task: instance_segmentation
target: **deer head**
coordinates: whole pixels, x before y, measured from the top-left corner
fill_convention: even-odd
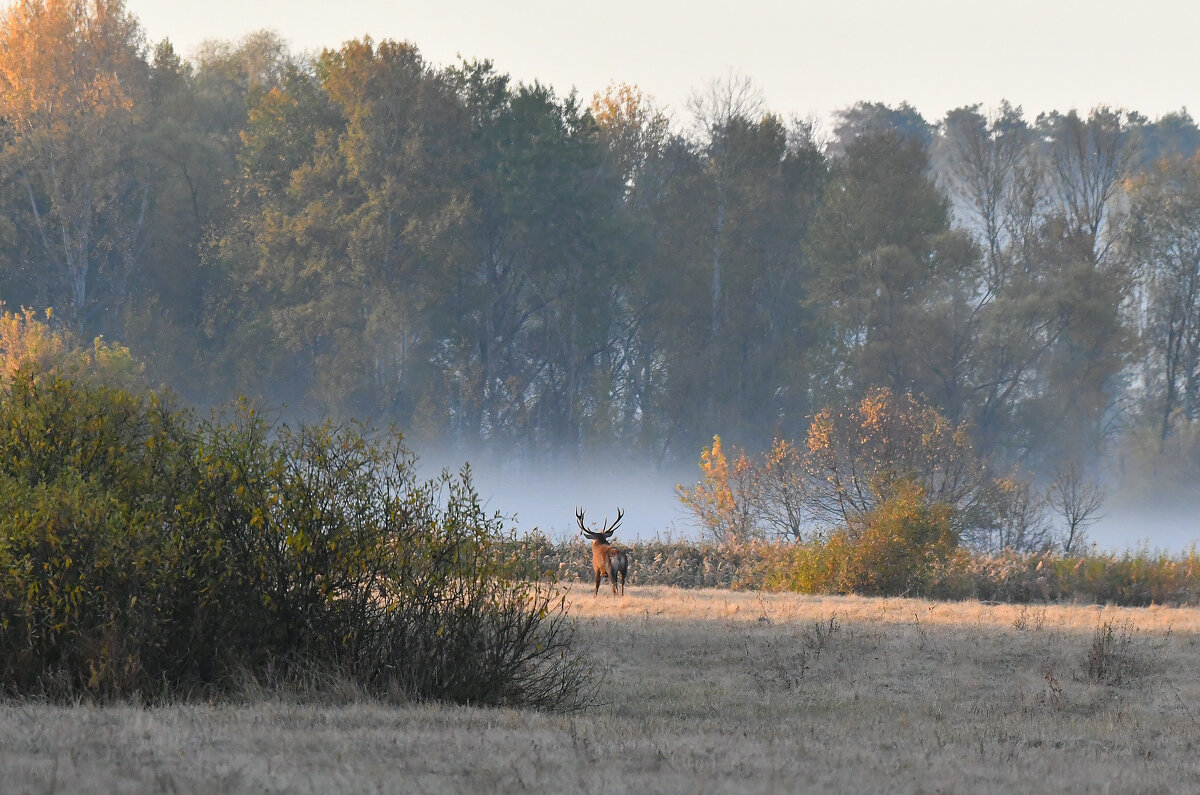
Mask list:
[[[604,520],[603,529],[599,531],[593,531],[588,529],[585,524],[584,515],[584,511],[578,507],[576,513],[578,522],[582,535],[591,540],[607,543],[623,518],[623,512],[619,507],[617,510],[617,518],[610,527],[608,524],[607,515]]]
[[[593,541],[593,568],[595,576],[595,587],[594,596],[598,595],[598,591],[601,579],[605,577],[609,578],[615,596],[618,591],[618,577],[619,575],[620,592],[623,596],[628,566],[628,557],[626,553],[610,544],[610,539],[623,517],[623,512],[618,507],[616,519],[610,527],[606,516],[601,531],[589,530],[585,523],[583,510],[578,507],[576,513],[581,535]]]

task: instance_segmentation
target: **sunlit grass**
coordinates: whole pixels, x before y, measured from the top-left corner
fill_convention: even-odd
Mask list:
[[[568,599],[580,640],[593,654],[603,704],[585,712],[564,714],[424,705],[382,707],[345,688],[318,698],[142,709],[7,704],[0,708],[0,764],[8,776],[6,789],[18,791],[101,791],[480,792],[542,791],[743,792],[814,791],[1169,792],[1200,782],[1200,678],[1195,675],[1200,609],[1172,607],[1124,608],[1083,605],[1019,605],[781,594],[631,586],[626,597],[593,596],[591,585],[573,588]],[[1117,678],[1089,674],[1098,654],[1121,676]],[[1114,642],[1097,646],[1097,632],[1111,627]]]

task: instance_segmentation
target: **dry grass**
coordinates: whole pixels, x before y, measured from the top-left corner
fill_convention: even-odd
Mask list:
[[[0,705],[0,759],[5,791],[511,792],[526,789],[561,792],[887,791],[892,792],[1170,792],[1200,789],[1200,677],[1195,673],[1200,635],[1200,609],[1124,609],[1064,606],[1019,606],[632,587],[622,600],[577,588],[571,610],[606,679],[602,692],[607,704],[586,714],[563,715],[431,706],[387,707],[345,697],[335,707],[269,702],[243,706],[184,706],[158,709],[58,707],[35,704]]]

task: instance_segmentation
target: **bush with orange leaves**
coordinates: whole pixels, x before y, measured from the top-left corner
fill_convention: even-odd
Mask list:
[[[756,547],[754,580],[766,588],[809,593],[857,593],[875,595],[922,595],[930,593],[944,578],[947,566],[961,550],[957,533],[951,527],[951,510],[945,504],[929,503],[921,485],[910,478],[894,484],[893,493],[871,510],[855,517],[847,524],[810,537],[808,541],[792,544],[769,544]]]
[[[760,538],[762,533],[758,523],[761,506],[760,492],[761,470],[743,451],[734,450],[733,462],[726,456],[721,438],[717,435],[713,437],[712,447],[703,450],[700,463],[703,479],[693,487],[677,486],[677,492],[682,502],[693,511],[700,523],[704,539],[720,545],[732,545]]]
[[[43,320],[32,308],[23,307],[17,312],[4,310],[4,302],[0,301],[0,392],[6,392],[19,371],[39,377],[57,374],[70,378],[135,391],[145,386],[144,365],[133,357],[129,349],[119,344],[109,344],[100,337],[95,338],[90,347],[80,343],[69,331],[52,327],[53,312],[47,309]]]
[[[923,404],[910,394],[897,395],[885,387],[871,390],[861,401],[838,413],[826,408],[814,417],[807,436],[805,460],[809,476],[809,506],[818,522],[852,528],[883,505],[915,485],[920,487],[922,503],[930,510],[944,511],[950,530],[967,539],[991,523],[998,489],[986,466],[974,452],[965,423],[954,424],[933,407]]]
[[[779,439],[759,458],[725,446],[718,435],[701,456],[702,481],[691,487],[678,486],[679,495],[700,521],[706,539],[728,548],[768,538],[799,543],[764,549],[756,577],[768,586],[804,591],[832,591],[888,594],[928,592],[962,545],[979,551],[1006,548],[1032,552],[1049,544],[1029,481],[1009,472],[996,477],[974,451],[966,425],[952,423],[942,413],[911,396],[879,388],[839,412],[828,408],[814,416],[802,447]]]
[[[838,531],[845,534],[848,559],[842,571],[841,591],[871,594],[922,594],[927,592],[941,568],[959,546],[959,536],[952,526],[953,511],[947,503],[929,501],[922,485],[909,477],[893,484],[891,494],[871,511],[855,518],[846,529]]]

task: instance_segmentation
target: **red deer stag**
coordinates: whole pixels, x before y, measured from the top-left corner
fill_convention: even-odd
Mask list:
[[[618,594],[618,574],[620,578],[620,593],[623,597],[628,565],[628,556],[624,551],[611,545],[609,540],[622,519],[624,513],[618,508],[616,520],[610,527],[605,516],[603,529],[598,532],[588,530],[584,522],[584,513],[582,509],[577,509],[577,518],[582,535],[593,541],[593,565],[595,576],[595,586],[594,597],[598,595],[601,580],[604,576],[610,579],[614,596]]]

